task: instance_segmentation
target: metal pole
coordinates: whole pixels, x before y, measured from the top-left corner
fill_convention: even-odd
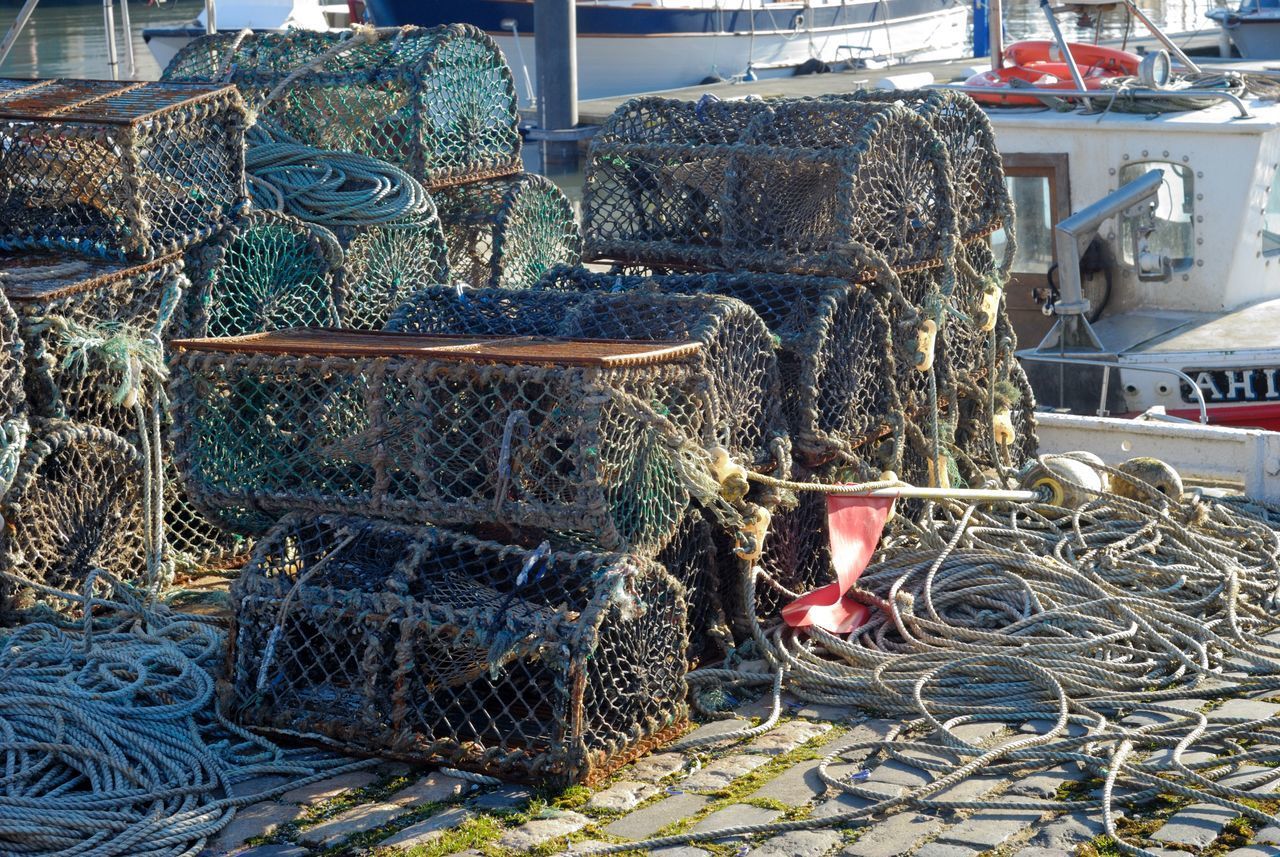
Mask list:
[[[121,0],[121,29],[122,29],[130,80],[137,80],[137,70],[130,16],[128,5],[128,0]]]
[[[38,4],[39,0],[27,0],[19,11],[16,19],[0,42],[0,64],[3,64]]]
[[[550,131],[573,129],[578,123],[577,86],[576,17],[575,0],[534,0],[535,65],[538,82],[538,113],[540,128]],[[544,140],[542,144],[544,153],[544,167],[549,173],[577,171],[577,142]]]
[[[1052,7],[1047,0],[1040,0],[1040,7],[1045,15],[1053,36],[1055,44],[1063,55],[1063,60],[1067,65],[1076,89],[1082,91],[1086,90],[1085,83],[1073,56],[1069,50],[1069,46],[1061,32]],[[1087,98],[1084,103],[1089,104]]]
[[[105,27],[108,64],[111,80],[119,80],[119,65],[116,42],[114,18],[113,0],[103,0],[103,10]]]
[[[216,34],[217,30],[216,13],[216,0],[205,0],[205,4],[206,23],[205,27],[207,35],[211,35]]]
[[[987,0],[987,18],[989,33],[988,38],[989,48],[993,70],[997,70],[1003,66],[1003,38],[1002,15],[1002,0]]]
[[[1131,13],[1138,18],[1153,36],[1162,43],[1169,53],[1189,71],[1196,74],[1201,71],[1200,67],[1189,58],[1182,49],[1173,42],[1144,12],[1139,9],[1133,0],[1125,0],[1126,5]]]

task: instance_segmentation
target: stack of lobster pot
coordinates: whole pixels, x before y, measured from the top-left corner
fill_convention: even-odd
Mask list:
[[[872,481],[890,472],[916,485],[977,485],[1002,478],[1035,451],[1033,399],[1013,355],[1014,338],[1003,312],[1002,291],[1008,264],[991,256],[988,236],[1012,222],[1000,161],[987,118],[967,97],[954,92],[857,93],[820,99],[697,103],[645,97],[624,104],[593,139],[584,190],[584,259],[614,266],[606,276],[568,268],[548,273],[543,288],[726,295],[750,305],[777,337],[794,478],[822,483]],[[745,628],[748,613],[774,619],[782,599],[831,578],[822,495],[779,493],[759,565],[766,574],[755,604],[742,604],[731,589],[732,617]]]
[[[163,79],[237,84],[258,120],[247,136],[246,167],[254,209],[187,257],[193,288],[174,326],[183,336],[233,336],[306,325],[377,331],[396,307],[422,285],[452,281],[530,284],[552,264],[578,261],[582,243],[574,213],[562,193],[545,179],[520,172],[517,101],[510,72],[494,41],[474,27],[454,26],[337,33],[307,32],[217,34],[193,40],[170,62]],[[237,517],[207,517],[185,502],[170,524],[183,532],[241,530]],[[183,540],[192,561],[209,561],[216,537],[202,546]]]
[[[248,726],[313,733],[367,752],[436,761],[510,778],[562,784],[595,780],[680,730],[687,717],[684,674],[697,642],[721,630],[713,528],[705,516],[740,517],[736,493],[708,475],[708,459],[749,460],[762,468],[785,442],[772,337],[756,315],[739,302],[713,295],[580,295],[428,288],[397,312],[387,332],[302,329],[175,342],[170,372],[177,460],[199,505],[260,540],[232,592],[236,629],[230,670],[219,688],[225,703]],[[505,295],[548,295],[541,321],[515,337],[503,324]],[[474,322],[466,333],[436,334],[440,314],[460,311]]]
[[[414,286],[453,279],[472,285],[531,285],[552,265],[580,259],[581,239],[573,209],[561,191],[544,178],[521,171],[517,100],[511,72],[495,41],[469,24],[439,27],[319,33],[292,29],[286,33],[218,34],[197,39],[181,50],[163,73],[166,80],[228,81],[237,84],[269,133],[262,155],[250,150],[250,174],[258,161],[268,168],[280,162],[270,149],[281,141],[378,159],[402,170],[432,195],[426,206],[389,222],[364,225],[344,210],[341,217],[310,216],[293,210],[303,221],[332,228],[346,256],[336,274],[336,313],[345,328],[377,329]],[[255,193],[258,206],[276,207]]]
[[[0,80],[0,284],[5,300],[0,308],[0,481],[7,532],[0,549],[0,564],[10,576],[0,580],[0,610],[26,607],[40,590],[13,584],[17,576],[54,589],[80,591],[90,570],[101,569],[126,584],[161,586],[170,568],[163,555],[163,470],[159,424],[164,368],[163,341],[185,285],[182,252],[228,226],[246,204],[242,147],[247,113],[235,88],[227,85]]]

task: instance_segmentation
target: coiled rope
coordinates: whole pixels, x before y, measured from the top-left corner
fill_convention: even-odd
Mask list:
[[[426,212],[433,205],[423,186],[404,170],[372,157],[356,153],[325,150],[301,143],[273,124],[261,120],[247,132],[245,164],[254,203],[257,207],[288,213],[308,222],[333,227],[384,224]]]
[[[89,575],[83,595],[68,594],[3,571],[6,580],[77,606],[85,619],[76,624],[49,611],[27,617],[32,621],[0,639],[0,824],[0,855],[64,853],[96,857],[165,857],[195,854],[231,820],[237,808],[302,785],[375,764],[370,760],[354,762],[316,750],[286,751],[237,727],[218,714],[213,703],[214,677],[225,652],[225,633],[209,618],[171,613],[162,605],[146,605],[130,587],[99,571]],[[266,774],[287,775],[291,780],[266,792],[232,796],[232,786]],[[111,590],[109,599],[93,596],[94,587],[106,584]]]
[[[752,627],[756,645],[774,671],[746,674],[724,669],[695,671],[689,678],[695,705],[726,686],[773,685],[773,723],[781,712],[781,687],[803,700],[847,707],[907,721],[885,740],[851,743],[827,755],[818,770],[829,787],[868,801],[866,806],[833,816],[698,832],[594,849],[591,853],[610,853],[817,827],[868,825],[902,809],[1022,809],[1093,814],[1124,853],[1148,856],[1153,852],[1125,840],[1116,822],[1123,808],[1140,808],[1162,793],[1220,806],[1263,825],[1280,820],[1248,803],[1252,790],[1280,781],[1280,767],[1249,775],[1241,766],[1280,763],[1280,719],[1215,718],[1169,703],[1191,696],[1221,698],[1280,691],[1280,643],[1267,638],[1280,596],[1280,537],[1269,523],[1270,510],[1194,495],[1171,501],[1146,485],[1145,502],[1077,486],[1087,500],[1074,510],[1039,504],[972,506],[930,502],[915,522],[900,515],[853,595],[875,609],[872,620],[846,640],[814,628],[808,637],[782,627]],[[1100,796],[1071,800],[1016,798],[949,800],[936,795],[975,774],[1018,778],[1066,763],[1103,780]],[[891,758],[931,771],[935,780],[892,799],[861,785],[866,769],[850,782],[832,777],[827,768],[854,750],[871,753],[865,769]],[[956,726],[977,722],[1051,724],[1039,734],[1017,736],[988,749],[956,734]],[[757,567],[745,578],[743,614],[754,617],[755,589],[764,576]],[[1122,720],[1138,709],[1163,715],[1157,723]],[[1187,759],[1190,752],[1210,754],[1202,762]],[[1114,479],[1137,480],[1101,466]]]

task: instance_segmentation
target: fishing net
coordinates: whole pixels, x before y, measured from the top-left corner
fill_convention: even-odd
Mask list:
[[[649,98],[624,104],[593,141],[584,189],[586,258],[665,266],[863,276],[861,253],[880,254],[896,270],[940,264],[953,253],[955,222],[945,147],[923,118],[899,106],[811,100],[737,104],[667,101]]]
[[[0,286],[17,313],[23,341],[27,397],[33,415],[101,427],[136,442],[139,427],[131,401],[155,376],[140,371],[138,363],[149,363],[155,370],[162,370],[161,341],[185,284],[182,257],[175,255],[138,265],[60,254],[0,254]]]
[[[252,542],[232,528],[213,519],[191,502],[180,472],[172,461],[172,445],[167,443],[164,477],[166,489],[166,503],[164,516],[166,547],[177,568],[188,571],[230,568],[242,565],[248,557]]]
[[[771,471],[787,465],[773,445],[787,434],[781,411],[782,395],[772,336],[755,312],[741,302],[713,295],[684,295],[496,289],[464,290],[441,286],[424,288],[396,312],[386,330],[423,334],[469,334],[503,336],[539,336],[585,339],[696,342],[702,346],[700,352],[710,384],[714,437],[737,459]]]
[[[46,80],[42,81],[0,81],[0,249],[68,249],[100,258],[146,260],[181,249],[203,239],[228,223],[246,202],[243,163],[245,109],[234,87],[209,85]]]
[[[56,421],[39,421],[23,456],[16,479],[1,503],[7,536],[0,543],[0,561],[7,572],[16,573],[36,583],[60,589],[78,591],[87,573],[99,567],[127,582],[144,582],[147,573],[146,542],[146,515],[142,498],[142,457],[130,442],[105,429]],[[0,577],[0,611],[25,608],[37,597],[31,589],[18,590]]]
[[[24,352],[19,319],[5,293],[4,276],[0,273],[0,497],[7,491],[16,476],[29,432],[28,407],[24,385]]]
[[[696,345],[514,339],[296,330],[233,339],[177,341],[170,369],[177,459],[195,499],[204,509],[241,508],[256,512],[331,511],[449,524],[497,523],[584,535],[595,545],[657,550],[670,538],[690,497],[692,456],[713,445],[706,416],[710,394]]]
[[[733,606],[725,603],[725,582],[736,577],[736,564],[725,542],[725,536],[716,521],[703,510],[695,506],[687,510],[669,544],[655,556],[655,561],[669,572],[684,588],[687,607],[688,659],[691,665],[703,660],[719,660],[732,649],[733,639],[725,611]]]
[[[248,211],[231,227],[188,257],[192,288],[179,334],[185,336],[231,336],[298,326],[335,326],[338,322],[334,280],[344,256],[336,238],[328,231],[274,211]]]
[[[454,280],[477,287],[499,287],[520,288],[533,286],[546,270],[558,264],[578,264],[582,250],[581,235],[572,205],[555,183],[538,175],[521,173],[514,176],[471,183],[443,190],[436,195],[449,249],[449,267]]]
[[[165,80],[232,82],[238,86],[251,106],[299,141],[320,148],[366,154],[402,167],[430,189],[518,172],[520,165],[517,102],[512,74],[495,42],[475,27],[458,24],[433,28],[408,27],[374,31],[367,28],[339,33],[291,29],[283,33],[219,34],[195,39],[178,53],[162,75]]]
[[[582,551],[526,550],[443,530],[342,517],[290,515],[256,547],[253,558],[231,590],[236,625],[228,675],[219,687],[224,706],[248,726],[320,735],[356,750],[424,762],[444,763],[501,777],[559,786],[597,780],[676,733],[685,721],[685,602],[683,588],[656,563],[633,556]]]
[[[450,273],[445,237],[434,208],[427,212],[408,216],[393,222],[337,229],[336,233],[344,248],[344,261],[338,273],[338,320],[343,329],[377,330],[383,327],[394,310],[424,285],[449,281]]]
[[[593,273],[584,269],[557,268],[541,281],[542,288],[623,292],[650,290],[688,294],[715,294],[738,299],[755,310],[778,341],[777,355],[781,382],[781,404],[797,460],[815,465],[835,459],[857,467],[867,478],[895,465],[894,428],[902,409],[894,380],[897,373],[892,334],[883,301],[873,292],[833,278],[761,273],[727,273],[651,276]]]
[[[1002,163],[988,116],[968,95],[941,89],[921,90],[895,90],[866,89],[844,94],[823,96],[823,100],[831,100],[839,103],[866,102],[899,104],[915,111],[936,131],[947,150],[959,231],[965,241],[989,235],[1010,220],[1011,203],[1005,183]]]

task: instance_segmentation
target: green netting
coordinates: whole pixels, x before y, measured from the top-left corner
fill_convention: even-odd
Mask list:
[[[344,258],[337,240],[330,231],[275,212],[254,210],[245,214],[231,227],[187,257],[192,288],[178,332],[184,336],[231,336],[296,326],[334,326],[339,323],[335,295],[335,276]]]
[[[669,540],[691,496],[689,455],[714,446],[708,404],[711,395],[695,345],[674,348],[638,343],[463,339],[326,331],[293,331],[234,339],[179,342],[170,366],[176,453],[194,500],[208,510],[243,509],[270,514],[298,510],[332,511],[446,524],[500,523],[562,533],[579,533],[598,546],[656,550]]]
[[[404,168],[430,189],[515,172],[520,168],[517,100],[512,75],[493,39],[468,24],[433,28],[404,27],[369,42],[364,32],[327,33],[293,30],[284,33],[220,34],[196,39],[181,50],[164,72],[163,80],[233,81],[244,93],[246,102],[300,141],[321,148],[367,154]],[[261,103],[294,72],[304,68],[270,103]]]
[[[344,248],[344,261],[338,276],[338,318],[341,326],[349,329],[380,330],[395,309],[424,285],[446,282],[451,275],[444,234],[435,209],[394,222],[338,229],[337,235]]]
[[[245,109],[234,87],[208,85],[46,80],[0,82],[0,249],[64,249],[102,258],[144,260],[175,252],[206,238],[233,218],[246,202],[243,165]]]
[[[555,183],[537,175],[522,173],[515,176],[470,183],[441,191],[436,196],[449,250],[450,269],[453,280],[477,287],[522,288],[532,286],[551,267],[561,264],[578,264],[582,250],[581,235],[572,205]]]
[[[100,568],[127,582],[142,582],[146,574],[145,537],[146,517],[142,502],[141,457],[134,446],[116,434],[96,427],[42,420],[36,421],[16,478],[0,505],[6,525],[6,537],[0,541],[0,567],[35,582],[62,590],[80,591],[88,573]],[[28,608],[39,596],[32,588],[17,589],[0,577],[0,611]]]
[[[905,107],[815,100],[726,104],[643,98],[623,104],[592,141],[584,189],[584,227],[587,258],[658,266],[862,276],[863,255],[878,254],[895,270],[942,264],[954,252],[955,220],[945,146],[926,121]]]
[[[456,767],[558,787],[597,780],[676,733],[685,724],[686,616],[684,588],[653,561],[636,556],[586,551],[563,552],[523,549],[434,528],[407,527],[355,518],[296,515],[285,518],[260,544],[231,592],[237,628],[226,677],[218,684],[223,705],[243,723],[259,728],[318,735],[352,750]]]
[[[497,289],[462,290],[437,285],[422,290],[396,312],[386,329],[395,332],[429,334],[475,334],[501,336],[540,336],[585,339],[698,342],[702,346],[700,354],[710,383],[710,418],[717,441],[738,459],[770,472],[785,472],[788,457],[775,446],[787,433],[781,410],[782,395],[773,337],[753,310],[739,301],[712,295],[625,294]]]

